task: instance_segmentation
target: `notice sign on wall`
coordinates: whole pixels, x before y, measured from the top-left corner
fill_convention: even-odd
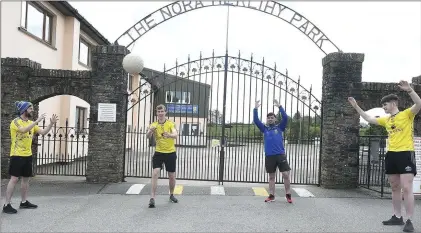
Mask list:
[[[116,104],[114,103],[98,103],[98,122],[116,122]]]
[[[414,178],[413,185],[413,191],[415,195],[421,195],[421,137],[414,137],[415,156],[415,161],[417,170],[417,174]]]

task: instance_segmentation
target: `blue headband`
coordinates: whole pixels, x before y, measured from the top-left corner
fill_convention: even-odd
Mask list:
[[[19,115],[22,115],[28,108],[32,106],[32,103],[24,101],[16,101],[15,104],[17,110]]]

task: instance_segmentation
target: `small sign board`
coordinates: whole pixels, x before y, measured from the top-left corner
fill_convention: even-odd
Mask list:
[[[116,122],[116,104],[114,103],[98,103],[98,122]]]

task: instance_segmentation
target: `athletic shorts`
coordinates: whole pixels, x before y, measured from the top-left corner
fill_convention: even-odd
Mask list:
[[[164,163],[167,172],[175,172],[176,170],[176,163],[177,157],[176,152],[168,153],[155,152],[155,153],[152,158],[152,161],[153,169],[157,168],[161,168],[162,170],[162,166]]]
[[[275,173],[277,168],[279,168],[279,171],[282,172],[290,171],[291,169],[287,160],[287,158],[285,154],[281,154],[283,155],[277,155],[265,156],[265,164],[266,172],[269,173]]]
[[[385,173],[388,174],[405,174],[410,173],[414,174],[415,177],[417,173],[415,158],[415,154],[414,151],[402,151],[396,152],[392,151],[388,151],[386,154],[385,159]]]
[[[33,175],[32,163],[33,159],[32,156],[25,157],[23,156],[12,156],[10,157],[9,168],[9,173],[11,176],[20,177],[32,177]]]

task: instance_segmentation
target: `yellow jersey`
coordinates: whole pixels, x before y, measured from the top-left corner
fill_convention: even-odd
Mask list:
[[[163,124],[159,123],[158,122],[158,121],[154,122],[149,126],[151,127],[155,127],[156,152],[167,153],[169,153],[176,152],[175,143],[175,139],[171,138],[165,138],[161,135],[165,132],[170,133],[176,128],[175,123],[167,119]]]
[[[27,157],[32,156],[32,149],[31,147],[34,134],[38,132],[40,129],[38,125],[36,125],[29,131],[25,133],[20,133],[18,130],[19,127],[25,127],[33,123],[33,121],[29,120],[25,121],[18,117],[13,120],[10,125],[11,144],[10,151],[10,156],[18,156]]]
[[[381,117],[376,119],[379,125],[384,126],[388,134],[388,140],[387,151],[414,151],[414,140],[413,136],[414,124],[414,120],[415,116],[409,108],[400,112],[393,116],[389,116]]]

